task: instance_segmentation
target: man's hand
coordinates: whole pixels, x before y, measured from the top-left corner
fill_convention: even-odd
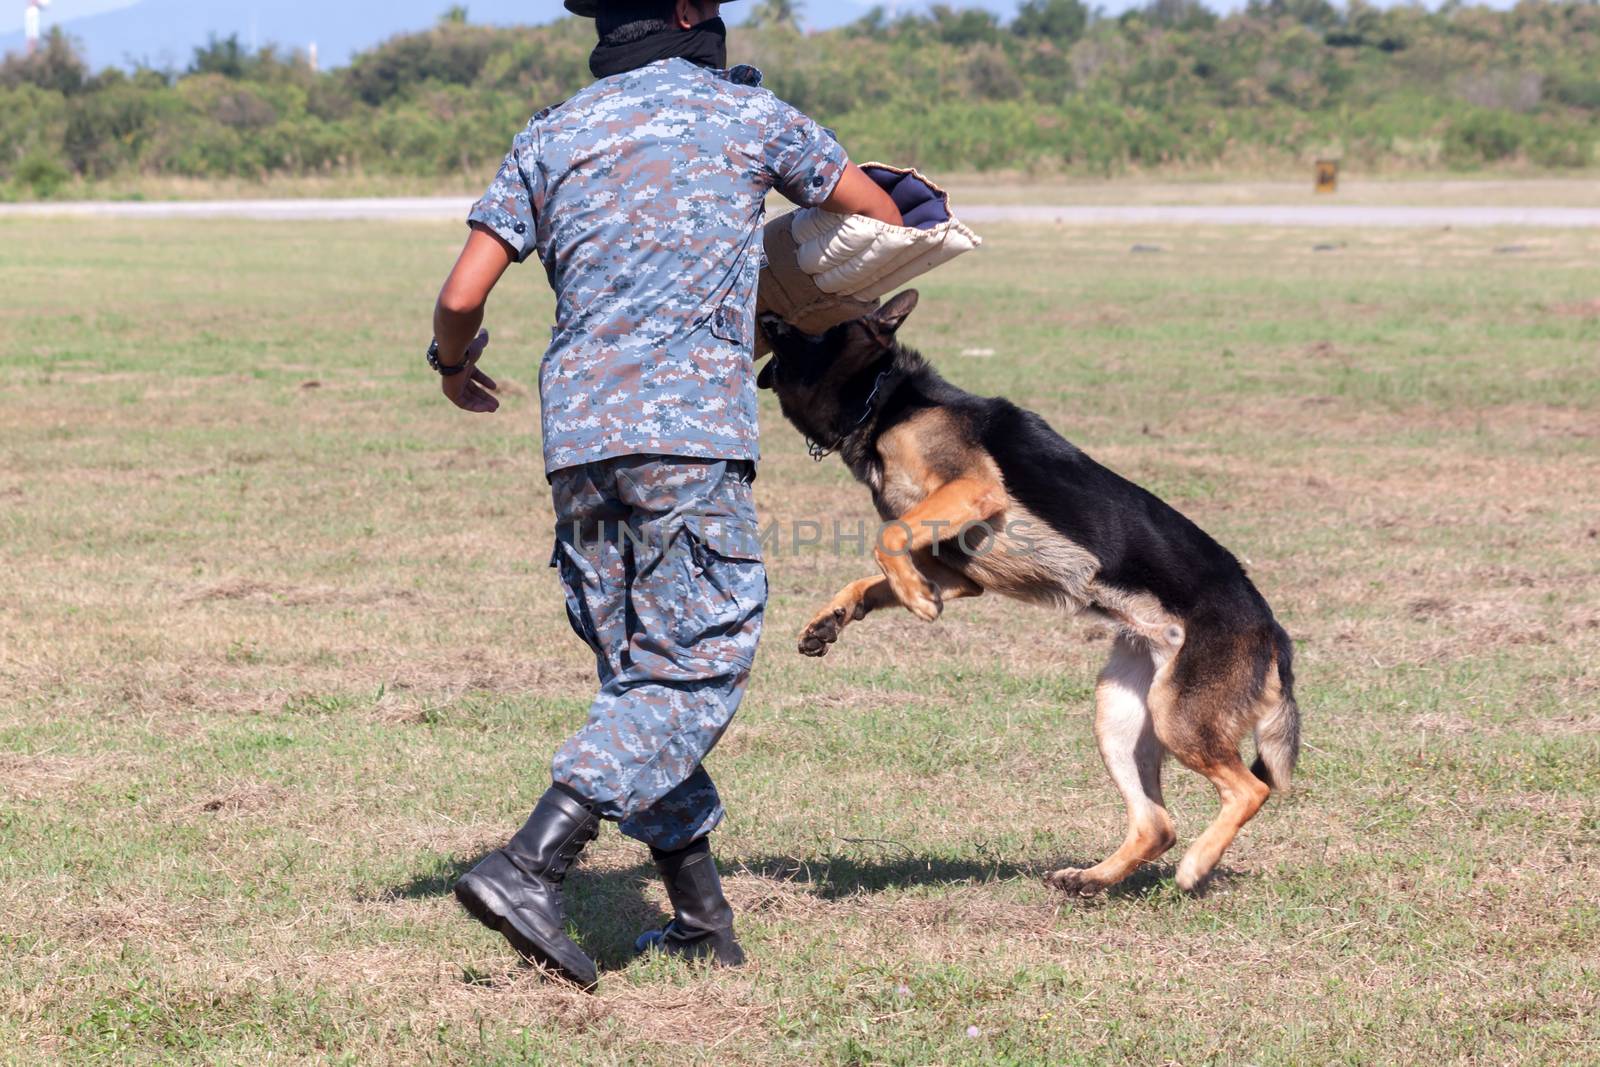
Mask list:
[[[493,413],[499,408],[499,400],[492,394],[497,388],[496,382],[475,365],[489,342],[489,333],[485,328],[467,346],[464,358],[469,367],[462,372],[441,378],[441,387],[445,396],[460,409],[475,413]]]

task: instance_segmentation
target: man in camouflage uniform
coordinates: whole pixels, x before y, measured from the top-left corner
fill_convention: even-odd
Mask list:
[[[438,301],[431,361],[450,400],[469,412],[495,411],[494,383],[477,365],[489,338],[480,328],[488,295],[509,265],[537,255],[557,296],[556,325],[540,371],[544,451],[557,516],[555,554],[571,625],[595,652],[600,684],[587,725],[560,747],[552,764],[552,783],[523,829],[455,886],[460,903],[528,958],[588,987],[596,981],[595,965],[565,933],[560,892],[565,872],[605,818],[650,847],[675,910],[672,922],[641,937],[639,946],[736,965],[743,960],[707,841],[724,808],[702,761],[725,731],[742,698],[759,637],[767,590],[751,488],[758,454],[753,359],[754,313],[766,193],[773,188],[794,202],[901,222],[891,199],[851,164],[833,136],[759,86],[760,74],[747,66],[726,71],[724,32],[714,0],[565,0],[570,11],[596,19],[600,40],[590,64],[598,80],[562,105],[535,114],[469,218],[472,234]]]

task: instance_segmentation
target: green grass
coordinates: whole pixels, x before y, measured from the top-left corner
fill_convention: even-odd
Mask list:
[[[492,306],[490,367],[511,384],[500,416],[470,419],[446,407],[422,361],[432,295],[462,238],[452,226],[0,223],[0,794],[0,1059],[252,1062],[275,1059],[589,1063],[1585,1062],[1600,1045],[1600,308],[1594,233],[991,230],[989,247],[930,278],[906,335],[960,385],[1024,401],[1101,459],[1166,495],[1241,555],[1297,642],[1308,748],[1294,795],[1272,801],[1235,844],[1211,893],[1184,897],[1163,864],[1100,902],[1066,901],[1039,883],[1044,870],[1099,859],[1121,840],[1122,813],[1089,734],[1091,682],[1109,639],[1099,628],[993,598],[958,604],[934,627],[890,614],[860,625],[820,664],[795,656],[792,639],[817,604],[867,565],[816,551],[774,556],[767,639],[745,707],[711,762],[732,814],[715,840],[754,966],[731,974],[627,959],[632,936],[662,913],[643,849],[607,831],[571,884],[575,929],[607,968],[595,997],[541,983],[447,897],[453,876],[515,828],[546,780],[549,754],[587,709],[593,660],[567,630],[549,560],[550,510],[538,453],[533,371],[552,305],[536,270],[516,273]],[[767,520],[866,519],[871,508],[837,463],[813,464],[767,400],[760,505]],[[1215,811],[1208,785],[1174,767],[1168,795],[1186,841]]]

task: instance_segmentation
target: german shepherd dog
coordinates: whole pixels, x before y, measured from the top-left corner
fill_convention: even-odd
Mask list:
[[[821,657],[849,625],[896,603],[924,621],[935,621],[948,601],[994,591],[1028,602],[1097,613],[1113,623],[1118,635],[1097,687],[1095,733],[1106,767],[1128,806],[1128,836],[1110,857],[1089,869],[1057,869],[1045,881],[1068,892],[1092,896],[1165,854],[1176,842],[1175,825],[1163,805],[1161,769],[1166,752],[1215,784],[1222,810],[1177,866],[1176,882],[1186,892],[1201,888],[1234,838],[1275,790],[1286,790],[1299,753],[1299,713],[1292,690],[1292,644],[1236,558],[1172,506],[1087,457],[1034,414],[1002,398],[979,398],[948,383],[917,353],[897,343],[895,334],[917,303],[917,291],[908,289],[872,314],[811,337],[770,315],[760,320],[775,353],[758,376],[758,386],[775,390],[784,414],[807,438],[816,457],[835,451],[867,487],[885,523],[874,554],[882,573],[847,584],[806,627],[798,651]],[[1240,741],[1253,729],[1259,758],[1249,770],[1240,758]]]

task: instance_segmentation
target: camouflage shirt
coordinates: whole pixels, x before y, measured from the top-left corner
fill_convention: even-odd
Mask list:
[[[537,252],[556,295],[556,325],[539,372],[546,471],[618,456],[645,453],[717,459],[758,459],[757,410],[753,369],[754,316],[766,193],[774,188],[797,204],[816,205],[830,196],[848,160],[843,149],[824,129],[759,86],[759,74],[746,66],[725,74],[673,58],[598,81],[558,107],[537,114],[517,139],[494,181],[468,217],[499,235],[523,260]]]

